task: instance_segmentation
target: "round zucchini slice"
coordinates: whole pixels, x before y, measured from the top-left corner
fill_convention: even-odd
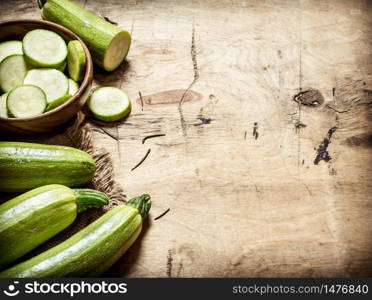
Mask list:
[[[30,31],[24,36],[23,41],[23,51],[26,58],[29,63],[34,66],[39,67],[45,67],[56,68],[60,67],[63,63],[67,56],[67,47],[65,42],[62,37],[55,32],[43,29],[36,29],[31,31]]]
[[[8,95],[7,100],[7,104],[8,112],[10,116],[19,118],[30,117],[36,116],[41,114],[45,111],[46,105],[46,98],[45,94],[42,89],[36,86],[30,85],[23,85],[12,90]]]
[[[88,103],[88,107],[96,118],[100,120],[108,122],[112,121],[116,121],[123,118],[129,114],[131,109],[131,103],[129,98],[125,92],[118,88],[112,87],[102,87],[95,91],[91,96]]]

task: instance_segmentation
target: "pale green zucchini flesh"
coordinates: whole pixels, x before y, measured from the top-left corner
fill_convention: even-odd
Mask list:
[[[42,12],[42,17],[47,20],[60,24],[68,28],[77,34],[85,43],[88,47],[95,63],[107,71],[112,71],[118,67],[126,57],[130,47],[131,41],[131,35],[126,31],[85,10],[75,3],[68,0],[49,0],[43,5]]]
[[[83,79],[85,73],[86,63],[86,57],[84,49],[80,42],[77,40],[73,40],[68,43],[68,71],[71,78],[75,81],[79,81]]]
[[[74,80],[70,79],[68,79],[69,81],[69,95],[74,96],[72,95],[76,94],[79,88],[79,85]]]
[[[4,92],[8,92],[14,88],[18,86],[22,85],[23,80],[28,70],[28,68],[23,55],[14,54],[7,57],[0,63],[0,87]]]
[[[49,30],[41,29],[37,29],[30,31],[24,36],[23,41],[23,52],[25,56],[28,63],[33,66],[38,67],[50,67],[48,68],[60,67],[66,59],[67,55],[67,47],[65,42],[61,36],[54,32]]]
[[[3,118],[8,118],[9,116],[7,110],[7,99],[8,93],[4,93],[4,94],[0,96],[0,117]]]
[[[96,90],[90,97],[88,102],[88,106],[90,110],[97,119],[108,122],[120,120],[129,114],[131,110],[131,103],[126,93],[120,89],[113,87],[103,87]]]
[[[36,116],[42,114],[45,110],[47,103],[46,96],[43,90],[36,86],[30,85],[22,85],[10,91],[7,97],[6,102],[9,116],[19,118],[31,117]]]
[[[60,71],[55,69],[49,68],[39,68],[28,71],[23,81],[23,84],[28,84],[37,86],[41,88],[45,92],[47,100],[47,111],[63,103],[68,95],[69,85],[68,78]]]
[[[7,57],[14,54],[23,54],[22,47],[22,41],[12,40],[10,41],[5,41],[0,43],[0,62]]]

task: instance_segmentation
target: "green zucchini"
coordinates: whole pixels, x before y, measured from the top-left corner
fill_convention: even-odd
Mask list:
[[[130,113],[131,109],[131,103],[126,93],[120,89],[113,87],[103,87],[94,91],[90,98],[88,102],[88,106],[93,115],[98,119],[104,121],[108,122],[115,121],[119,120],[125,117]]]
[[[54,32],[49,30],[41,29],[34,29],[26,34],[23,39],[23,52],[25,56],[26,60],[31,66],[38,67],[42,67],[55,68],[59,67],[63,64],[66,59],[67,55],[67,46],[64,40],[61,36]]]
[[[142,221],[147,215],[151,206],[150,196],[146,194],[132,199],[125,205],[120,205],[110,210],[95,221],[65,241],[58,245],[26,261],[12,267],[0,273],[0,277],[11,277],[15,278],[32,277],[89,277],[98,276],[104,272],[118,260],[134,242],[140,233],[142,225]]]
[[[77,214],[90,208],[98,208],[108,203],[108,199],[105,194],[94,190],[86,189],[78,189],[74,190],[62,185],[47,185],[29,191],[6,202],[0,206],[0,270],[61,231],[71,224],[76,218]]]
[[[95,170],[95,162],[89,154],[83,151],[70,147],[18,142],[0,142],[0,191],[11,192],[23,192],[41,186],[49,184],[62,184],[71,187],[79,186],[90,181],[94,174]]]
[[[42,18],[59,24],[68,28],[78,35],[87,45],[91,53],[95,63],[107,71],[112,71],[117,68],[126,57],[130,47],[131,41],[131,35],[126,31],[87,11],[73,2],[68,0],[48,0],[39,2],[42,7]]]

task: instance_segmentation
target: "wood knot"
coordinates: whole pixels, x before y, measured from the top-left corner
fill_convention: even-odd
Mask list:
[[[294,96],[293,100],[298,103],[306,106],[313,107],[317,107],[323,104],[324,102],[324,98],[322,94],[317,90],[313,89],[310,89],[299,93]]]

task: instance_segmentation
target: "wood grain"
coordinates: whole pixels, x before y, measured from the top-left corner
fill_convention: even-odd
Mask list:
[[[95,72],[95,85],[114,85],[128,91],[133,103],[133,111],[127,120],[106,129],[121,139],[116,140],[99,132],[95,133],[97,143],[110,150],[115,161],[116,175],[130,197],[146,192],[152,194],[153,206],[149,221],[140,240],[107,274],[113,276],[149,277],[284,276],[372,276],[372,219],[371,215],[372,197],[371,125],[372,53],[371,1],[302,0],[288,1],[271,0],[261,1],[178,1],[172,0],[142,1],[105,1],[78,1],[88,9],[107,17],[133,33],[133,44],[126,63],[111,74]],[[38,9],[29,1],[3,2],[0,14],[2,20],[23,16],[39,18]],[[295,95],[314,89],[324,101],[312,106],[295,99]],[[139,168],[131,171],[149,149],[151,153]],[[167,135],[142,142],[144,136],[163,133]],[[169,208],[169,213],[157,220],[153,219]],[[330,137],[330,128],[335,128]]]

